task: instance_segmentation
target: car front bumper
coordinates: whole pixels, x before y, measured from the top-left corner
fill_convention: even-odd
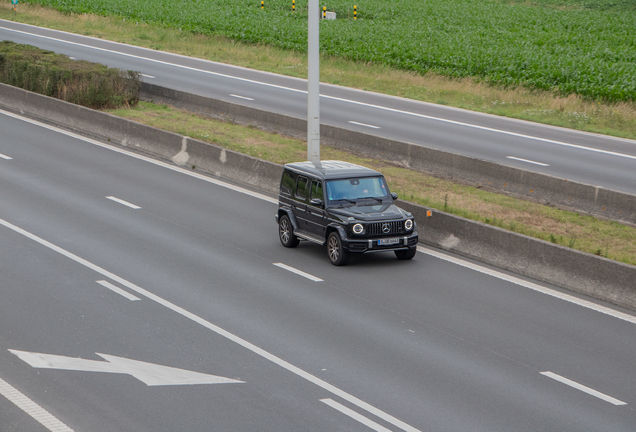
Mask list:
[[[417,247],[418,241],[418,235],[416,231],[407,235],[397,236],[388,238],[386,237],[378,237],[362,239],[348,237],[342,239],[343,248],[352,253],[367,253],[387,251],[404,250]],[[391,239],[398,242],[392,244],[381,244],[381,242]]]

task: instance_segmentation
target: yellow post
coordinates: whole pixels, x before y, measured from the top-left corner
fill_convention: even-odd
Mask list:
[[[354,5],[354,20],[357,20],[357,5]]]
[[[262,0],[261,3],[261,9],[264,9],[264,0]]]
[[[296,10],[295,0],[292,0],[292,12],[295,12]]]
[[[323,9],[322,18],[325,19],[326,19],[326,8],[324,5]]]

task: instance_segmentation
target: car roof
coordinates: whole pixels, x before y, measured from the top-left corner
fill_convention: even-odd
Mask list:
[[[309,161],[305,162],[289,163],[284,166],[290,169],[327,180],[332,179],[352,178],[357,177],[368,177],[381,176],[382,174],[369,168],[347,162],[330,160],[313,163]]]

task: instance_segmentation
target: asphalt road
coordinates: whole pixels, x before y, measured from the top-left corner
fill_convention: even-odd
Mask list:
[[[196,174],[0,113],[0,395],[0,431],[47,431],[34,417],[40,418],[49,430],[100,431],[402,431],[634,431],[636,398],[636,316],[516,278],[440,252],[423,249],[411,262],[400,262],[391,254],[368,255],[340,269],[330,265],[323,248],[303,242],[297,249],[282,248],[277,237],[274,199]],[[194,372],[217,383],[195,384],[202,376],[192,376],[162,366]],[[69,429],[55,429],[58,420]]]
[[[477,113],[321,83],[321,123],[327,124],[479,158],[624,192],[636,193],[636,142]],[[306,119],[306,81],[132,46],[0,20],[0,39],[34,45],[73,57],[106,64],[110,66],[143,72],[145,80],[163,86]]]

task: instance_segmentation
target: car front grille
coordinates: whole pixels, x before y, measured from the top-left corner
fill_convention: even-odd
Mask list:
[[[386,222],[371,223],[367,225],[367,234],[372,236],[387,235],[392,235],[399,234],[404,232],[403,225],[403,221],[392,221]]]

